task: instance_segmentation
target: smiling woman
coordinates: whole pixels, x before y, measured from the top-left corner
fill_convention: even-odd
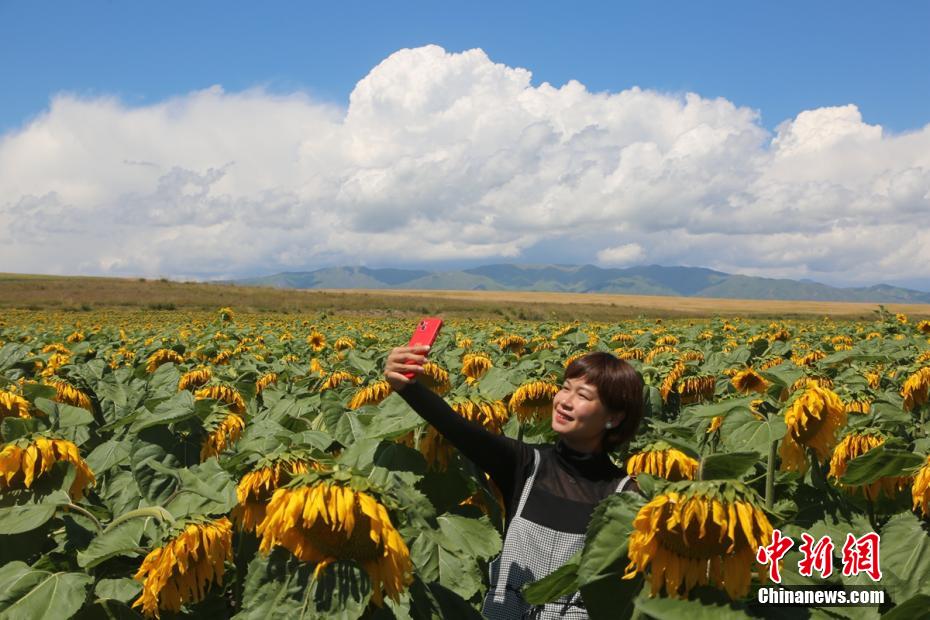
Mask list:
[[[642,380],[629,364],[606,352],[589,353],[573,361],[566,369],[563,382],[552,398],[551,427],[560,437],[554,445],[533,445],[491,432],[457,414],[442,398],[415,380],[422,373],[428,347],[397,347],[388,354],[384,374],[391,387],[443,436],[491,477],[505,500],[506,530],[503,552],[491,565],[491,582],[482,613],[491,620],[526,617],[587,619],[588,615],[579,593],[569,594],[550,604],[533,607],[524,600],[521,586],[547,576],[583,547],[587,524],[596,505],[614,492],[639,492],[634,481],[612,462],[607,452],[634,437],[642,417]],[[411,380],[404,372],[415,373]]]

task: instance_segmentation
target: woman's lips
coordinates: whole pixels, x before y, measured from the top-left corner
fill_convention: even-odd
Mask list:
[[[566,414],[560,410],[556,410],[556,416],[559,421],[564,423],[573,421],[575,419],[571,416]]]

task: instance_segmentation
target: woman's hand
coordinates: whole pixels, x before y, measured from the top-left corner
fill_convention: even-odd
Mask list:
[[[396,393],[400,391],[408,384],[416,381],[416,376],[423,373],[423,365],[427,360],[426,354],[431,348],[427,345],[419,345],[412,347],[397,347],[391,350],[386,359],[384,377]],[[414,377],[409,379],[402,373],[407,372],[414,373]]]

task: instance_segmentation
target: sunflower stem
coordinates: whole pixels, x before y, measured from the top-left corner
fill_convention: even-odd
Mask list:
[[[63,506],[84,516],[91,520],[99,533],[103,533],[103,529],[98,519],[91,513],[85,509],[72,503],[62,504]]]
[[[778,441],[771,441],[766,472],[765,497],[765,503],[766,509],[770,511],[773,509],[774,499],[775,464],[776,460]]]

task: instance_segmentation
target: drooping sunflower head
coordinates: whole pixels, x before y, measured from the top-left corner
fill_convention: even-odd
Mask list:
[[[212,370],[208,367],[199,367],[184,373],[179,380],[178,391],[187,390],[193,390],[201,387],[210,381],[212,377]]]
[[[551,413],[554,397],[559,391],[559,387],[552,383],[544,381],[533,381],[522,385],[513,393],[509,402],[510,409],[515,413],[521,422],[525,422],[531,419],[538,419]]]
[[[627,360],[634,360],[643,361],[647,354],[642,348],[627,348],[621,347],[614,350],[614,354],[620,359]]]
[[[807,389],[789,405],[785,413],[785,419],[787,430],[779,450],[782,461],[781,469],[787,471],[805,471],[808,465],[804,448],[812,448],[818,460],[822,462],[829,456],[836,443],[838,430],[846,424],[847,418],[846,409],[839,397],[831,390],[810,384]]]
[[[690,590],[699,585],[709,585],[725,591],[732,600],[742,597],[748,593],[754,569],[762,580],[766,575],[761,565],[755,561],[757,548],[770,542],[773,528],[761,508],[755,493],[743,484],[733,481],[675,482],[640,509],[634,520],[628,551],[630,561],[623,579],[631,579],[638,573],[648,573],[652,597],[663,589],[672,598],[687,597]]]
[[[650,363],[660,356],[666,354],[674,354],[678,353],[678,349],[674,346],[670,345],[659,345],[652,348],[646,355],[644,360],[646,363]]]
[[[66,404],[92,411],[93,409],[92,403],[88,395],[66,382],[58,379],[50,379],[45,382],[56,389],[56,394],[54,398],[57,402]]]
[[[703,375],[699,376],[688,376],[680,380],[676,386],[677,391],[681,396],[681,400],[682,404],[689,404],[711,399],[713,397],[716,385],[716,378],[712,375]]]
[[[154,372],[157,368],[166,363],[182,364],[184,360],[180,354],[172,349],[163,348],[157,350],[148,357],[146,363],[146,372],[150,373]]]
[[[244,399],[236,389],[231,386],[223,384],[216,384],[203,387],[197,390],[194,395],[195,399],[212,399],[226,404],[231,412],[240,415],[245,412],[246,406]]]
[[[874,501],[882,494],[889,498],[894,498],[896,494],[911,485],[911,477],[884,477],[869,484],[849,486],[841,484],[838,480],[846,473],[848,462],[885,443],[885,437],[875,429],[866,429],[865,431],[848,433],[835,447],[830,461],[829,476],[834,479],[836,485],[853,493],[862,492],[867,499]]]
[[[904,410],[911,411],[916,407],[926,404],[930,393],[930,367],[923,367],[909,376],[905,381],[900,392],[904,400]]]
[[[11,391],[0,391],[0,422],[4,418],[9,417],[30,418],[30,402],[23,397]]]
[[[334,388],[345,382],[347,382],[358,385],[362,382],[362,379],[347,371],[337,370],[330,374],[320,387],[320,391],[323,391]]]
[[[923,465],[918,471],[914,478],[913,483],[911,488],[914,512],[920,509],[921,513],[924,518],[930,517],[930,456],[928,456]]]
[[[498,338],[495,342],[502,351],[508,351],[520,355],[523,351],[528,341],[524,337],[514,334],[509,335],[504,335]]]
[[[493,365],[492,361],[489,356],[483,353],[470,353],[463,356],[461,372],[466,377],[466,381],[471,384],[479,380]]]
[[[753,392],[764,393],[769,384],[764,378],[751,368],[747,368],[737,372],[731,379],[731,383],[738,392],[745,393]]]
[[[209,432],[202,442],[201,447],[200,460],[202,462],[213,456],[217,456],[237,441],[245,427],[245,422],[237,413],[229,413]]]
[[[385,506],[368,493],[327,481],[320,481],[315,484],[281,488],[275,491],[268,505],[265,519],[258,525],[256,533],[261,536],[260,551],[268,554],[274,546],[283,546],[302,561],[316,563],[316,576],[329,564],[340,559],[353,559],[367,572],[372,583],[372,600],[379,606],[383,603],[382,591],[395,601],[412,580],[412,566],[408,547],[391,521]]]
[[[278,380],[278,374],[273,372],[268,372],[263,375],[256,380],[256,394],[260,394],[264,389],[270,385],[276,384]]]
[[[660,386],[660,393],[664,402],[667,402],[671,394],[675,392],[678,383],[685,373],[687,368],[683,362],[677,361],[674,365],[666,374]]]
[[[916,328],[920,333],[925,334],[930,334],[930,320],[923,320],[917,323]]]
[[[268,466],[257,469],[244,475],[237,486],[237,493],[238,505],[232,510],[231,517],[239,530],[248,531],[255,531],[256,527],[265,517],[267,504],[275,490],[286,484],[296,475],[308,472],[312,468],[316,468],[316,463],[302,460],[281,459]]]
[[[160,610],[179,612],[182,604],[199,602],[204,598],[208,589],[213,583],[222,584],[226,561],[232,561],[232,525],[226,516],[215,521],[189,524],[166,544],[151,551],[144,559],[134,578],[143,584],[142,593],[132,606],[141,607],[144,614],[149,617],[160,617]]]
[[[433,362],[426,362],[423,366],[423,374],[418,377],[418,381],[426,387],[436,393],[442,395],[448,392],[451,388],[449,373],[438,365]]]
[[[76,501],[83,497],[86,488],[94,486],[96,482],[94,474],[81,456],[77,446],[69,440],[39,437],[27,444],[20,442],[7,444],[0,453],[0,490],[31,488],[35,481],[48,474],[57,462],[67,462],[72,464],[77,472],[68,494]]]
[[[346,336],[342,336],[344,337],[340,337],[334,342],[333,347],[336,351],[340,351],[348,349],[353,349],[357,346],[355,340]]]
[[[627,461],[626,468],[629,475],[634,477],[641,473],[645,473],[675,482],[683,480],[694,480],[699,466],[699,461],[661,441],[648,446],[643,450],[631,456]]]
[[[348,405],[348,408],[354,410],[366,405],[375,405],[386,399],[393,391],[388,382],[384,380],[380,380],[358,390],[353,396]]]

